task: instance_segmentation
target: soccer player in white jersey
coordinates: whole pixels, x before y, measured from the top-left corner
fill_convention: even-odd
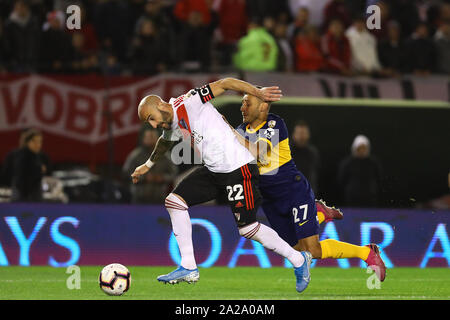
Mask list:
[[[165,283],[194,282],[199,280],[199,273],[195,259],[192,238],[192,227],[188,211],[189,207],[215,199],[222,194],[226,195],[230,208],[234,215],[240,235],[259,242],[266,248],[288,259],[293,265],[296,278],[296,291],[301,292],[307,288],[310,280],[310,272],[311,254],[306,251],[298,252],[287,243],[272,229],[256,221],[256,213],[262,199],[258,187],[259,172],[253,156],[237,139],[232,130],[224,120],[221,115],[209,101],[228,90],[254,95],[267,102],[278,101],[281,97],[281,90],[277,87],[258,88],[244,81],[231,78],[225,78],[191,91],[175,99],[166,102],[156,95],[150,95],[143,98],[138,107],[138,113],[140,120],[148,122],[153,128],[162,128],[163,132],[147,162],[136,168],[131,178],[135,184],[173,144],[181,138],[188,139],[201,157],[204,166],[194,171],[181,181],[177,187],[165,198],[165,205],[168,211],[181,256],[181,265],[169,274],[159,276],[157,280]]]

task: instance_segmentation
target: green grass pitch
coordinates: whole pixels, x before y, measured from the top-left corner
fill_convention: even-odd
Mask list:
[[[129,266],[132,278],[131,288],[124,296],[112,297],[103,294],[98,285],[98,278],[101,266],[81,266],[81,288],[69,290],[66,285],[68,276],[65,268],[39,267],[0,267],[0,300],[11,299],[15,300],[40,299],[96,300],[111,299],[121,300],[125,299],[168,300],[245,300],[344,299],[375,299],[390,300],[413,299],[421,300],[426,299],[450,300],[450,268],[396,268],[388,270],[386,280],[377,288],[369,289],[367,284],[370,274],[366,273],[366,269],[358,268],[343,269],[327,267],[317,267],[312,269],[311,274],[312,279],[307,290],[300,294],[295,291],[295,279],[292,269],[277,267],[267,269],[251,267],[228,268],[224,267],[200,268],[200,281],[194,284],[181,283],[176,285],[165,285],[156,281],[156,276],[172,271],[173,267],[137,267]],[[377,283],[369,281],[372,287]]]

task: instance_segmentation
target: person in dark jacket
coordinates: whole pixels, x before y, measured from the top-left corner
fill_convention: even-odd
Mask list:
[[[19,72],[30,72],[35,71],[39,47],[40,30],[37,19],[32,14],[28,2],[21,0],[14,1],[13,9],[9,17],[5,22],[4,29],[4,36],[2,48],[2,55],[8,71]]]
[[[41,152],[43,141],[43,137],[41,132],[34,129],[30,129],[24,134],[22,147],[14,153],[12,171],[12,201],[17,202],[38,202],[42,200],[42,178],[48,171],[48,158]]]
[[[365,135],[358,135],[354,140],[351,148],[352,154],[343,160],[340,165],[338,175],[338,182],[344,197],[344,202],[346,206],[359,207],[376,207],[379,203],[379,198],[381,187],[381,166],[377,159],[370,154],[370,141]]]
[[[295,126],[292,135],[291,150],[292,156],[297,167],[305,176],[308,180],[315,194],[318,194],[318,183],[320,163],[320,155],[318,150],[310,141],[310,129],[308,124],[304,121],[300,119]]]

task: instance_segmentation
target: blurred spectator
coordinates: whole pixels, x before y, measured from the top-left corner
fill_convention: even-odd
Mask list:
[[[172,7],[165,1],[161,0],[142,0],[145,2],[143,7],[144,11],[139,13],[139,17],[136,22],[134,28],[134,35],[136,36],[141,31],[141,23],[145,21],[151,20],[160,39],[164,39],[164,45],[166,52],[164,62],[172,64],[176,59],[177,54],[175,49],[176,45],[176,36],[175,27],[173,21]]]
[[[289,25],[288,30],[287,29],[289,39],[295,39],[295,38],[302,29],[309,24],[309,12],[308,8],[304,7],[300,7],[302,8],[299,8],[298,12],[295,17],[295,20]]]
[[[80,5],[81,13],[81,29],[67,30],[68,32],[77,33],[81,33],[83,38],[82,48],[80,48],[83,53],[88,54],[94,54],[98,51],[99,47],[98,39],[96,31],[94,25],[88,20],[86,8],[82,5]]]
[[[133,203],[162,203],[169,192],[170,187],[172,187],[177,172],[177,168],[166,155],[167,160],[162,159],[156,163],[148,173],[136,184],[132,184],[130,176],[137,166],[141,165],[147,161],[159,137],[158,131],[147,128],[143,130],[141,142],[128,156],[123,166],[122,171],[126,180],[130,184],[130,188]]]
[[[408,53],[406,63],[408,67],[408,71],[413,73],[417,75],[428,75],[434,70],[436,55],[436,51],[435,44],[429,36],[428,26],[424,23],[420,23],[417,27],[415,31],[411,37],[407,40],[406,44],[406,48]]]
[[[302,7],[306,7],[309,12],[309,23],[319,28],[323,25],[323,17],[324,9],[326,5],[330,0],[289,0],[288,2],[292,17],[293,16],[297,16],[298,10]]]
[[[65,32],[65,16],[63,12],[59,11],[52,11],[47,14],[47,22],[44,23],[41,43],[40,56],[40,70],[45,73],[50,73],[67,72],[69,69],[71,54],[71,39],[68,33]]]
[[[18,147],[14,149],[7,153],[4,159],[2,164],[1,179],[0,185],[4,185],[10,187],[12,183],[12,179],[14,163],[15,156],[21,149],[24,145],[24,140],[25,134],[28,130],[24,130],[20,133]]]
[[[330,0],[326,5],[324,9],[323,18],[322,30],[327,31],[329,24],[332,20],[340,20],[343,24],[346,30],[352,23],[352,17],[350,11],[347,6],[344,0]]]
[[[131,46],[130,54],[130,58],[132,70],[133,73],[139,75],[143,74],[152,75],[164,71],[166,68],[166,56],[168,50],[165,45],[165,41],[161,38],[151,19],[141,21],[140,25],[140,29]]]
[[[287,0],[275,0],[277,1],[269,0],[246,0],[247,4],[248,12],[249,16],[249,20],[259,19],[267,17],[272,17],[276,22],[288,23],[291,16]]]
[[[363,0],[344,0],[345,4],[349,11],[351,17],[355,17],[365,12],[368,5],[367,1]]]
[[[292,156],[297,167],[305,176],[307,178],[316,194],[318,193],[318,183],[320,164],[320,155],[318,149],[314,145],[310,143],[310,129],[308,124],[304,121],[298,121],[295,126],[292,135],[291,150]]]
[[[251,21],[248,26],[248,34],[239,40],[237,51],[233,58],[234,64],[238,69],[248,71],[276,71],[278,55],[278,49],[275,39],[256,21]]]
[[[373,74],[381,71],[381,66],[378,58],[377,45],[377,41],[375,37],[367,31],[366,26],[365,19],[361,17],[354,20],[354,24],[346,31],[346,35],[350,43],[352,62],[351,64],[353,71],[359,74]]]
[[[393,21],[390,21],[387,27],[388,35],[387,39],[381,40],[378,44],[378,53],[381,64],[385,70],[387,75],[397,76],[404,71],[404,63],[406,56],[404,41],[400,38],[401,32],[399,24]]]
[[[182,69],[186,71],[208,71],[211,63],[211,40],[214,27],[213,15],[210,1],[204,0],[181,0],[176,3],[174,10],[174,15],[180,24],[178,46],[179,59],[182,64]]]
[[[32,14],[28,2],[24,0],[16,0],[13,5],[13,9],[9,17],[5,22],[4,29],[4,40],[3,55],[7,62],[7,69],[16,72],[30,72],[34,71],[36,66],[39,47],[39,40],[40,30],[37,19]]]
[[[341,161],[338,172],[338,182],[341,192],[343,192],[343,198],[345,206],[364,207],[373,207],[379,205],[379,197],[381,189],[381,166],[377,159],[371,155],[369,139],[363,135],[357,135],[354,140],[351,149],[351,155]]]
[[[12,196],[11,200],[17,202],[38,202],[42,200],[42,180],[43,176],[49,174],[49,158],[42,152],[43,136],[41,132],[34,129],[30,129],[25,132],[23,136],[23,144],[19,150],[14,153],[11,180],[12,192]]]
[[[450,20],[443,23],[439,28],[434,37],[435,44],[436,48],[436,63],[438,72],[444,74],[450,74]]]
[[[379,28],[375,28],[370,30],[370,33],[376,37],[378,42],[382,40],[384,40],[388,38],[390,22],[394,20],[391,19],[391,11],[389,3],[386,1],[377,1],[376,5],[379,7],[380,13],[380,23]]]
[[[135,25],[134,30],[135,33],[138,33],[141,28],[140,24],[144,21],[151,20],[159,33],[165,36],[168,36],[171,30],[171,23],[169,15],[165,10],[165,6],[162,0],[143,0],[145,1],[143,14],[139,17]]]
[[[94,52],[86,50],[84,45],[85,41],[84,34],[80,32],[72,33],[72,45],[70,63],[70,70],[74,73],[78,73],[97,72],[99,68],[99,64],[97,55]]]
[[[325,59],[325,69],[327,72],[336,73],[344,75],[350,75],[351,73],[350,69],[351,55],[350,43],[344,33],[344,28],[342,23],[338,20],[332,20],[329,25],[328,32],[322,37],[321,44],[322,51]]]
[[[217,10],[217,12],[219,19],[219,31],[220,39],[219,44],[222,55],[221,64],[226,65],[230,65],[232,61],[232,54],[235,50],[238,40],[245,35],[248,23],[246,1],[244,0],[220,0]]]
[[[390,1],[391,9],[391,16],[401,25],[402,37],[403,38],[409,37],[419,23],[420,21],[418,9],[416,1],[406,0],[396,0]]]
[[[296,63],[296,71],[301,72],[314,72],[322,70],[324,66],[324,60],[323,55],[321,51],[320,44],[320,38],[317,29],[313,26],[307,26],[297,35],[295,43]]]
[[[294,54],[292,49],[291,44],[287,36],[287,32],[288,24],[279,22],[281,23],[277,23],[274,29],[274,34],[278,48],[278,55],[277,70],[281,72],[288,72],[293,71],[294,65]]]
[[[131,33],[134,27],[135,21],[131,21],[130,5],[128,1],[122,0],[104,0],[102,1],[96,1],[92,6],[92,20],[102,49],[108,52],[108,58],[109,57],[116,62],[112,64],[108,64],[108,66],[114,65],[116,67],[125,60],[128,45]],[[115,69],[113,70],[116,72],[119,70]],[[109,71],[114,69],[108,68]]]

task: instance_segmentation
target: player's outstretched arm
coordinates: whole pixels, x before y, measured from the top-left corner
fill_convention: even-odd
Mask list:
[[[172,141],[166,140],[162,137],[160,137],[157,142],[153,151],[147,162],[137,167],[131,175],[132,181],[135,185],[138,181],[141,176],[146,174],[155,163],[173,146],[174,142]]]
[[[225,78],[209,84],[214,97],[216,97],[224,93],[225,91],[230,90],[247,94],[253,95],[259,98],[264,101],[271,102],[279,101],[282,96],[280,88],[277,86],[258,88],[251,84],[242,80],[237,79],[233,78]]]

